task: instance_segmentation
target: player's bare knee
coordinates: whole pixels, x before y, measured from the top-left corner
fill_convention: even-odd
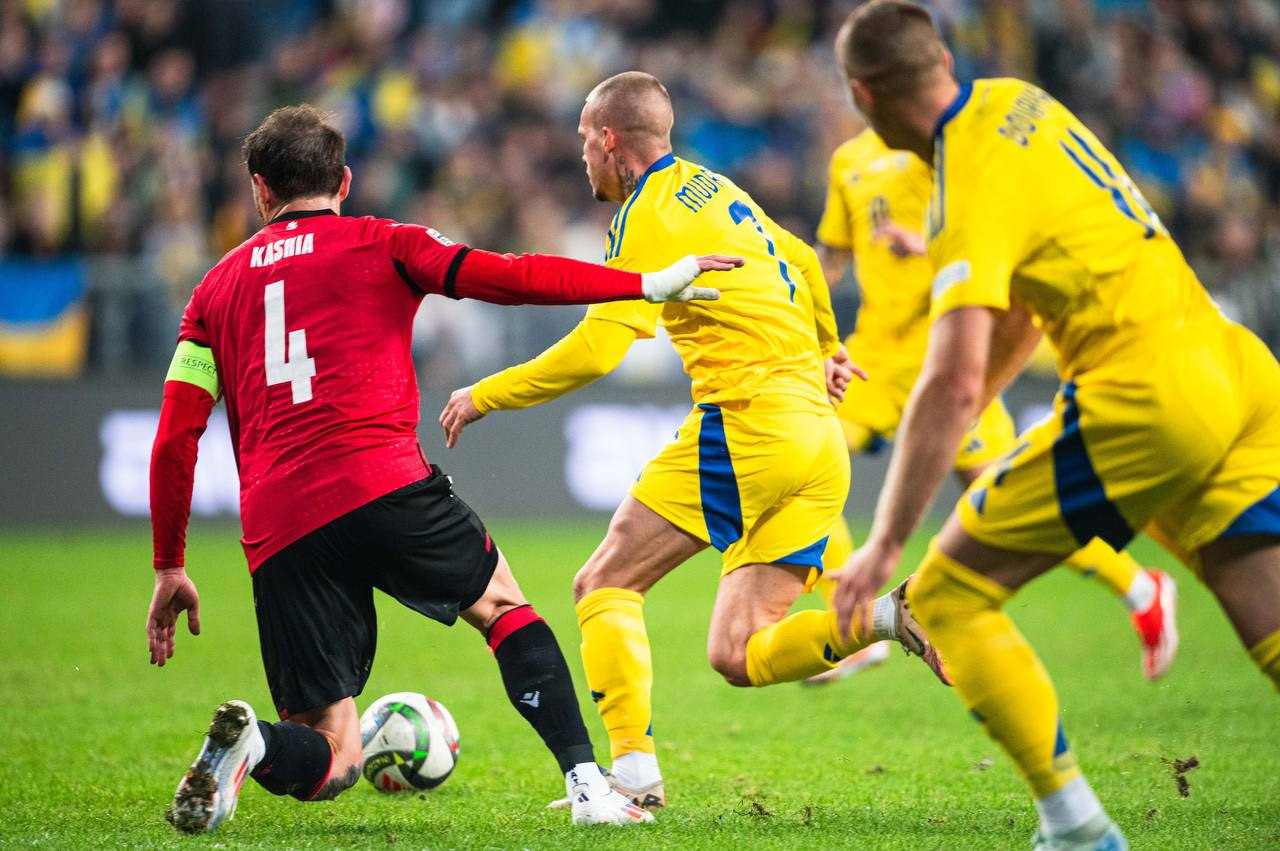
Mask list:
[[[591,592],[606,587],[627,587],[619,584],[619,559],[622,551],[612,539],[612,531],[587,561],[585,565],[575,574],[573,581],[573,591],[575,603]]]
[[[723,677],[728,684],[737,687],[751,687],[751,683],[747,671],[745,646],[740,648],[730,646],[726,644],[709,644],[708,649],[708,659],[713,669]]]

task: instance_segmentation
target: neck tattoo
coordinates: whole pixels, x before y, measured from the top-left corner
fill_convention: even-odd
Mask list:
[[[618,176],[623,192],[625,198],[633,194],[638,184],[638,178],[634,171],[628,168],[624,171],[619,169]]]

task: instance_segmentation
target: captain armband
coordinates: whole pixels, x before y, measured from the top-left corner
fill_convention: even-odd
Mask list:
[[[177,346],[166,377],[166,381],[178,381],[194,385],[205,390],[216,400],[219,396],[220,388],[219,378],[215,362],[210,348],[190,340],[182,340]]]

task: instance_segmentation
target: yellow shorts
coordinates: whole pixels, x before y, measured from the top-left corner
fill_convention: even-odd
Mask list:
[[[894,437],[912,388],[919,375],[919,366],[878,364],[866,367],[871,378],[865,382],[855,378],[850,384],[837,412],[849,452],[873,454],[884,448]],[[1016,431],[1013,419],[1001,399],[997,397],[981,414],[965,433],[954,463],[956,470],[969,470],[986,465],[1004,456],[1016,443]]]
[[[1064,385],[1055,400],[1055,415],[1027,431],[1006,459],[984,471],[961,499],[957,508],[963,528],[976,540],[1015,551],[1068,553],[1098,537],[1121,550],[1137,532],[1146,529],[1194,570],[1199,570],[1197,550],[1220,537],[1245,534],[1280,535],[1280,366],[1262,343],[1248,331],[1231,323],[1212,321],[1148,351],[1085,373]]]
[[[811,567],[811,581],[820,572],[827,538],[844,505],[850,484],[849,459],[835,415],[824,412],[784,409],[774,403],[754,402],[734,406],[698,405],[690,413],[671,442],[645,468],[629,491],[633,497],[684,531],[708,542],[723,554],[723,574],[749,563],[776,563]]]

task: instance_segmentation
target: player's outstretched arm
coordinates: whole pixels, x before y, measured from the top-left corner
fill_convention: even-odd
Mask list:
[[[693,281],[705,271],[728,271],[742,265],[742,258],[717,255],[684,257],[662,270],[640,274],[550,255],[503,255],[473,250],[468,252],[457,267],[452,294],[499,304],[583,304],[642,298],[652,303],[718,299],[719,291],[713,288],[692,286]]]
[[[870,601],[896,568],[901,552],[950,469],[965,430],[980,412],[989,358],[990,340],[995,321],[992,309],[968,306],[948,311],[933,321],[924,368],[911,393],[895,441],[894,450],[868,538],[839,573],[834,601],[842,633],[847,637],[850,618],[858,604]]]
[[[638,335],[634,329],[620,322],[588,315],[570,333],[533,359],[482,379],[476,385],[455,390],[440,416],[440,425],[444,431],[447,447],[454,448],[464,427],[494,410],[514,410],[545,403],[582,388],[616,368]]]
[[[219,392],[218,376],[210,348],[185,339],[178,345],[166,379],[159,423],[151,457],[150,489],[155,587],[147,618],[147,632],[151,663],[162,666],[173,653],[175,624],[181,611],[188,611],[188,625],[193,635],[199,633],[198,593],[184,571],[185,537],[189,516],[199,438],[203,433]]]

